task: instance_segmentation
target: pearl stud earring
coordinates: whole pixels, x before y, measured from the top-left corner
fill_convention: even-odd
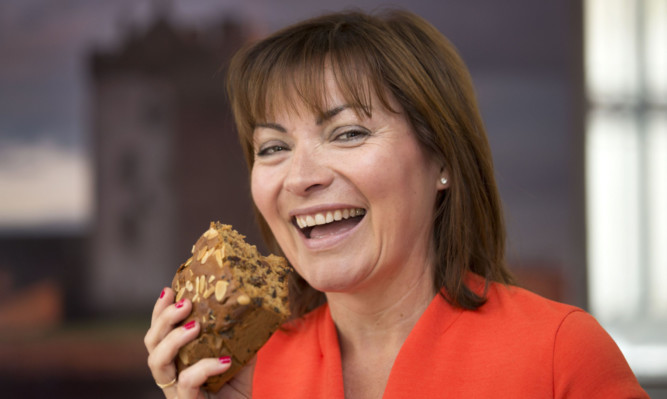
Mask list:
[[[446,177],[442,177],[440,178],[440,182],[442,185],[446,185],[448,181]]]

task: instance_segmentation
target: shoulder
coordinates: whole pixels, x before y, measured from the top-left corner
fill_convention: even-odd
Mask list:
[[[520,287],[490,282],[485,293],[486,301],[478,310],[464,312],[466,318],[492,325],[502,325],[511,330],[530,330],[534,333],[539,331],[552,337],[557,331],[563,321],[572,313],[585,313],[581,308],[547,299]],[[478,286],[476,290],[481,293],[483,286]]]
[[[547,320],[556,321],[573,312],[582,310],[574,306],[550,300],[518,286],[489,281],[477,274],[469,273],[464,281],[468,288],[480,296],[486,298],[485,303],[476,310],[469,312],[480,316],[501,318],[506,321],[510,318],[536,320],[536,318],[543,321]]]
[[[556,392],[560,392],[563,397],[576,395],[580,397],[595,398],[623,397],[634,398],[649,398],[642,389],[617,345],[610,336],[590,314],[581,311],[569,314],[562,322],[556,336],[554,344],[553,366],[554,370],[554,388]]]
[[[574,306],[554,301],[517,286],[506,285],[493,282],[489,284],[487,295],[487,302],[482,308],[486,307],[489,310],[506,312],[517,317],[526,316],[533,318],[537,316],[542,319],[551,318],[558,320],[573,312],[582,311],[581,309]]]
[[[579,346],[585,345],[590,348],[594,347],[593,343],[606,343],[598,346],[598,350],[609,351],[613,349],[618,350],[616,345],[611,338],[592,315],[577,307],[547,299],[520,287],[491,283],[488,289],[487,302],[476,311],[470,312],[481,318],[488,318],[493,325],[503,326],[498,333],[504,333],[513,336],[524,337],[529,340],[546,346],[553,351],[555,358],[562,353],[579,352]]]
[[[502,319],[511,326],[501,329],[510,334],[522,338],[522,346],[538,353],[537,345],[542,347],[544,358],[551,358],[550,363],[555,397],[579,397],[596,398],[619,397],[647,397],[615,342],[592,315],[577,307],[553,301],[518,287],[493,283],[489,286],[487,303],[480,308],[481,314],[487,314],[497,323]]]
[[[571,314],[584,313],[580,308],[550,300],[518,287],[491,282],[486,289],[486,302],[476,310],[464,310],[453,327],[458,334],[458,340],[467,342],[472,337],[475,346],[484,348],[486,352],[496,354],[494,361],[515,363],[519,360],[526,365],[538,363],[542,365],[541,371],[548,374],[556,338],[563,323]],[[571,325],[573,331],[579,328],[575,325]]]

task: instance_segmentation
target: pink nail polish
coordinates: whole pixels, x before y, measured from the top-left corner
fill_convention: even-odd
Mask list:
[[[176,303],[175,306],[177,308],[181,308],[184,304],[185,299],[182,299]]]
[[[191,321],[187,323],[182,327],[187,330],[191,329],[195,326],[195,322],[196,321],[192,320]]]
[[[231,357],[229,356],[223,356],[218,359],[221,364],[230,364],[231,362]]]
[[[163,298],[165,294],[165,290],[163,289],[159,297],[161,299]]]

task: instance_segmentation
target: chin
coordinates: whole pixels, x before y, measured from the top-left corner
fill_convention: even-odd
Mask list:
[[[310,286],[319,291],[327,293],[328,292],[351,292],[363,282],[365,275],[359,271],[345,270],[340,268],[340,265],[331,265],[322,270],[310,270],[303,273],[298,273],[308,282]]]

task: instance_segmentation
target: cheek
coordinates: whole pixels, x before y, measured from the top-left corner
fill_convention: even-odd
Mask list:
[[[282,174],[280,169],[273,166],[260,166],[253,167],[251,174],[251,182],[250,186],[252,198],[258,210],[266,222],[276,238],[280,242],[280,238],[283,234],[285,229],[284,220],[282,216],[281,197],[281,191],[283,183]]]
[[[410,187],[417,184],[417,181],[421,182],[423,172],[420,161],[412,152],[402,148],[403,151],[375,151],[365,154],[355,162],[348,162],[348,165],[355,170],[350,173],[369,194],[381,198],[392,197],[398,193],[407,190],[414,191],[414,187]]]
[[[341,160],[338,164],[347,169],[345,175],[359,182],[361,186],[368,188],[379,188],[386,184],[387,176],[391,176],[397,171],[393,170],[396,160],[392,154],[380,147],[374,147],[360,154],[354,154],[348,159]]]
[[[367,157],[359,169],[364,172],[357,173],[357,177],[362,180],[359,184],[364,190],[372,205],[379,206],[387,212],[400,212],[404,214],[413,214],[419,209],[427,206],[429,202],[435,202],[438,167],[430,164],[423,156],[418,148],[406,145],[399,151],[385,151],[376,153],[374,157]]]
[[[271,202],[272,188],[267,183],[268,179],[265,177],[266,173],[260,168],[253,167],[251,174],[251,192],[252,198],[256,206],[264,218],[268,220],[269,214],[269,208],[268,206]]]

